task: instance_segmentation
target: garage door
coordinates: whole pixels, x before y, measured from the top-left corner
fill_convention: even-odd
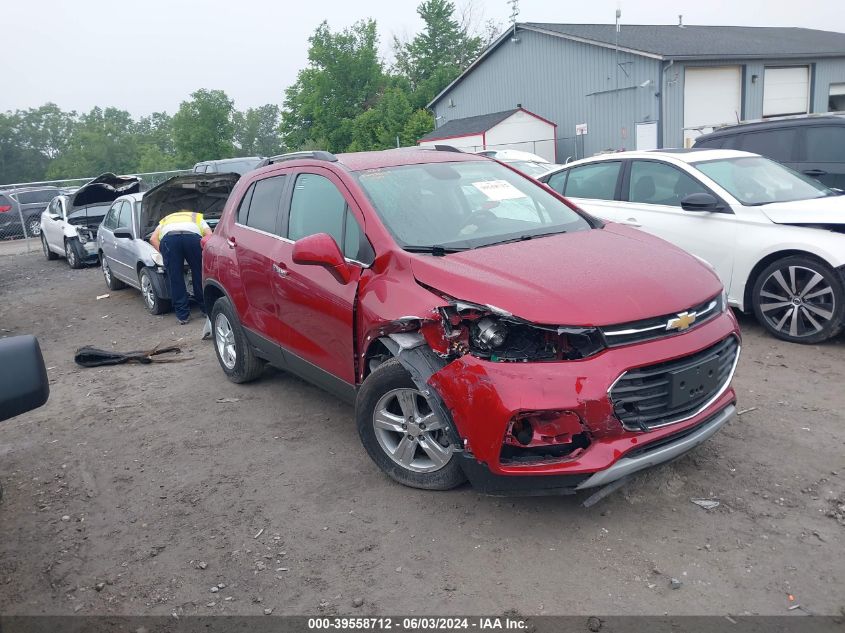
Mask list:
[[[726,66],[724,67],[686,67],[684,75],[684,137],[686,146],[691,145],[691,140],[703,133],[710,132],[717,124],[734,123],[739,119],[741,110],[741,71],[739,66]]]
[[[771,116],[807,113],[809,104],[809,67],[805,66],[797,67],[765,67],[764,75],[763,117]]]

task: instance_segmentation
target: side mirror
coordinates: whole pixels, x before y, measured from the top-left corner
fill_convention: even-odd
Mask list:
[[[292,256],[293,262],[302,265],[321,265],[331,272],[343,285],[349,283],[352,275],[349,266],[334,239],[326,233],[318,233],[299,239],[294,246]]]
[[[37,339],[30,335],[0,339],[0,421],[13,417],[41,406],[49,399],[49,384],[45,365]]]
[[[114,237],[120,239],[133,239],[132,234],[130,228],[122,227],[115,229],[114,233]]]
[[[681,200],[681,208],[686,211],[697,212],[714,212],[721,211],[723,208],[717,198],[708,193],[701,192],[689,194]]]
[[[59,214],[53,213],[52,212],[48,214],[49,218],[53,220],[60,220],[61,218],[61,216]]]

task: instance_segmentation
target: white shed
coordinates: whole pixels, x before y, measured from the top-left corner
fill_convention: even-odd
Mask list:
[[[520,107],[511,110],[484,115],[450,120],[417,141],[420,146],[428,147],[440,144],[448,144],[464,151],[475,152],[485,150],[499,150],[510,149],[526,151],[539,155],[552,163],[556,162],[556,124]]]

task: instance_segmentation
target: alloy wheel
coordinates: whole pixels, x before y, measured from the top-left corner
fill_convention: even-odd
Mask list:
[[[445,433],[445,426],[440,418],[431,410],[425,397],[420,391],[410,388],[400,388],[389,391],[380,398],[375,407],[372,421],[377,441],[382,449],[396,464],[412,472],[427,473],[439,470],[447,465],[452,458],[453,452]]]
[[[76,266],[76,254],[74,249],[70,243],[66,242],[66,256],[68,263],[72,268]]]
[[[808,267],[795,265],[789,265],[774,271],[766,279],[760,288],[759,306],[763,316],[771,327],[792,337],[809,337],[822,331],[833,318],[836,310],[834,290],[821,273]]]
[[[27,224],[27,229],[30,237],[37,237],[41,235],[41,231],[40,222],[38,219],[31,219]]]
[[[233,370],[237,360],[237,354],[235,344],[235,337],[234,332],[228,319],[225,314],[219,313],[215,319],[214,328],[215,343],[217,347],[218,354],[221,361],[227,369]]]
[[[41,235],[41,242],[44,255],[49,257],[50,253],[50,251],[44,235]]]
[[[106,261],[104,255],[101,258],[101,265],[103,274],[107,285],[110,286],[112,282],[110,269]]]
[[[150,310],[154,308],[156,300],[155,293],[151,280],[148,274],[141,274],[141,291],[145,302]]]

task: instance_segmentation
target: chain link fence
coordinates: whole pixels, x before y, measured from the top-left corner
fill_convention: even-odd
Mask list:
[[[53,198],[59,195],[72,193],[95,177],[79,178],[0,185],[0,241],[6,242],[20,239],[28,251],[40,248],[41,223],[41,215]],[[140,177],[142,181],[142,191],[153,187],[176,175],[191,173],[191,169],[130,174],[127,175]]]

